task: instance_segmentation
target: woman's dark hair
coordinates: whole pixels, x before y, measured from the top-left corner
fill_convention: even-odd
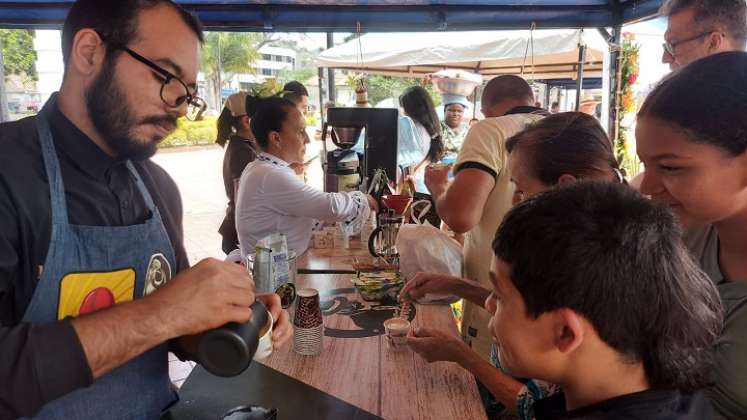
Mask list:
[[[217,120],[217,132],[216,143],[223,147],[224,147],[231,135],[237,132],[239,128],[239,123],[243,115],[234,117],[228,106],[224,106],[223,110]],[[255,96],[251,95],[247,95],[245,99],[245,104],[246,116],[252,119],[256,111],[259,99]]]
[[[618,181],[621,177],[618,163],[613,152],[612,144],[599,122],[592,116],[579,112],[566,112],[547,116],[507,140],[506,147],[509,153],[519,149],[526,152],[530,172],[544,184],[550,186],[555,185],[562,174],[569,174],[579,179],[594,179],[604,177]]]
[[[285,93],[283,97],[295,103],[301,101],[302,96],[309,96],[308,90],[306,88],[303,84],[297,81],[290,81],[284,85],[283,90]]]
[[[718,290],[693,260],[682,242],[680,228],[676,218],[668,209],[658,205],[627,186],[610,182],[580,181],[559,186],[520,202],[508,212],[498,230],[493,245],[495,256],[510,267],[510,279],[523,298],[528,316],[536,319],[542,314],[566,307],[588,319],[602,340],[632,362],[641,362],[652,388],[675,388],[690,392],[710,383],[715,344],[721,332],[723,315]]]
[[[440,123],[432,99],[426,90],[419,86],[413,86],[406,89],[399,98],[401,106],[404,108],[405,113],[415,121],[423,126],[431,137],[430,146],[426,158],[431,162],[437,162],[443,157],[444,151],[444,146]]]
[[[259,98],[256,102],[256,106],[254,115],[251,119],[250,126],[258,144],[262,149],[266,150],[269,143],[269,134],[273,131],[280,132],[285,121],[289,113],[296,108],[294,103],[286,99],[278,97],[270,97],[266,98]]]
[[[90,0],[77,0],[70,8],[63,26],[62,35],[62,48],[63,60],[66,65],[70,56],[74,37],[81,29],[92,28],[107,40],[107,59],[114,58],[121,50],[112,47],[117,45],[128,46],[137,36],[137,18],[140,11],[153,8],[162,5],[168,5],[178,12],[187,26],[195,33],[201,43],[204,39],[201,25],[197,19],[179,5],[170,0],[122,0],[112,1]]]
[[[747,52],[726,52],[704,58],[693,63],[663,80],[649,95],[638,113],[638,117],[653,117],[684,131],[693,141],[707,144],[720,148],[733,156],[742,155],[747,149]]]

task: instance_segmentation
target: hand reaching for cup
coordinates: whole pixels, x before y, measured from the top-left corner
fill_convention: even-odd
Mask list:
[[[427,293],[438,294],[458,295],[458,288],[463,283],[460,278],[436,273],[431,273],[419,272],[409,281],[408,281],[400,292],[399,299],[403,301],[415,301],[424,297]]]
[[[282,309],[280,297],[275,293],[257,294],[256,298],[264,303],[274,320],[272,337],[273,347],[275,350],[289,340],[293,333],[293,329],[288,312],[286,310]]]
[[[367,194],[366,196],[369,207],[373,212],[378,212],[379,208],[378,202],[376,200],[373,196]]]
[[[407,343],[410,348],[430,363],[441,361],[458,362],[468,354],[471,350],[460,338],[454,335],[437,330],[428,328],[412,328],[407,337]]]
[[[289,164],[289,167],[298,175],[302,175],[306,169],[306,165],[304,163],[300,162],[293,162]]]

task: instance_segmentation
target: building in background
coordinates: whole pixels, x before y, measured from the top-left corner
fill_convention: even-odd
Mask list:
[[[290,49],[264,45],[259,50],[259,59],[254,65],[256,76],[263,81],[270,78],[277,78],[282,70],[292,71],[296,70],[296,52]]]

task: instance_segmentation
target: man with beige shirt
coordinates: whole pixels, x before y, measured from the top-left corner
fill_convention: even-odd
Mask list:
[[[492,256],[491,244],[497,229],[504,215],[511,206],[513,191],[508,170],[505,140],[546,115],[546,111],[532,106],[535,98],[531,88],[525,80],[519,77],[507,75],[494,78],[486,85],[482,95],[482,111],[486,119],[477,123],[470,128],[456,162],[454,181],[448,184],[448,169],[427,168],[425,178],[426,184],[433,196],[439,216],[455,233],[467,233],[464,244],[465,260],[465,277],[486,287],[490,285],[489,275]],[[487,330],[489,315],[487,311],[465,300],[462,327],[462,339],[486,360],[490,360],[492,341]],[[418,282],[438,280],[439,275],[430,273],[420,273]]]

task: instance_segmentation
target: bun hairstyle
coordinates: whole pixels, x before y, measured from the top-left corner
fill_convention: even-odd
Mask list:
[[[613,151],[612,144],[599,122],[592,116],[579,112],[566,112],[547,116],[507,140],[506,147],[509,153],[519,149],[526,152],[530,172],[545,185],[551,186],[556,184],[561,175],[568,174],[580,179],[595,179],[625,182]]]
[[[707,57],[695,62],[666,78],[649,94],[639,112],[638,117],[653,117],[683,130],[692,141],[708,144],[723,150],[732,156],[739,156],[747,151],[747,52],[726,52]]]
[[[250,126],[256,138],[257,142],[262,149],[267,150],[269,143],[269,136],[272,131],[280,132],[284,123],[287,118],[289,113],[296,108],[295,104],[287,99],[275,96],[266,98],[253,97],[251,105],[254,111],[253,117],[251,119]],[[249,102],[249,98],[247,98],[247,103]]]
[[[408,116],[423,126],[431,137],[429,150],[425,158],[431,162],[438,162],[443,157],[444,151],[444,143],[442,137],[441,126],[432,99],[426,90],[420,86],[413,86],[406,89],[400,97],[400,103]]]

